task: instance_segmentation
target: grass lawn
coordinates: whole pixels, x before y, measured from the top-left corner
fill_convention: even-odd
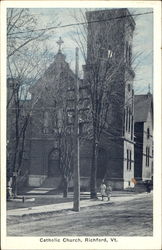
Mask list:
[[[23,203],[21,199],[19,200],[21,201],[14,201],[14,199],[10,201],[7,202],[7,210],[18,208],[26,208],[30,207],[46,205],[50,204],[54,204],[67,202],[71,202],[73,199],[72,197],[66,198],[52,196],[46,197],[47,196],[43,196],[39,197],[35,197],[35,201],[27,201],[27,200]]]

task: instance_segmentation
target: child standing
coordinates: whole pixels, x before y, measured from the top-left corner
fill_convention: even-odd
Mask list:
[[[100,191],[102,198],[102,202],[104,200],[104,196],[106,196],[106,186],[104,182],[104,180],[102,180],[102,182],[100,186]]]
[[[110,198],[112,193],[112,189],[111,184],[108,184],[106,188],[106,192],[108,200],[109,202],[110,200]]]

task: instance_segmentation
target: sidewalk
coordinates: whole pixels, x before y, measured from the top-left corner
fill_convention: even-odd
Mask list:
[[[73,202],[65,202],[67,203],[62,203],[54,204],[39,206],[24,208],[23,208],[8,210],[7,213],[8,216],[22,216],[27,215],[42,214],[54,212],[57,212],[65,210],[73,210]],[[98,200],[90,200],[92,199],[82,200],[80,202],[80,208],[95,206],[97,206],[103,204],[108,204],[110,205],[114,203],[117,204],[121,202],[123,202],[131,200],[148,196],[152,195],[152,193],[149,194],[145,193],[140,193],[138,194],[127,194],[127,196],[113,196],[111,197],[111,201],[106,201],[106,198],[103,202],[100,197]]]

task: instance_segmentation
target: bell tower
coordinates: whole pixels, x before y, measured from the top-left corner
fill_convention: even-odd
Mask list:
[[[107,152],[107,167],[105,179],[107,179],[117,188],[122,188],[133,187],[133,182],[131,181],[134,177],[134,99],[133,80],[135,75],[132,68],[132,52],[133,32],[135,28],[135,22],[127,8],[122,9],[112,9],[92,11],[86,13],[88,24],[87,55],[87,62],[85,68],[85,82],[91,70],[95,64],[102,69],[108,66],[108,76],[105,77],[106,86],[106,90],[109,93],[107,98],[110,102],[107,118],[108,125],[103,130],[103,134],[101,138],[101,146],[104,147]],[[103,79],[104,70],[100,70],[98,78]]]

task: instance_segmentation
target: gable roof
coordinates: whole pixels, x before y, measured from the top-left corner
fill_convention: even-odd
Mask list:
[[[153,100],[152,95],[153,94],[147,94],[145,95],[135,95],[134,98],[134,121],[137,122],[145,122],[147,120],[148,114],[148,113],[152,107]]]
[[[41,89],[45,89],[45,86],[50,85],[50,88],[52,85],[54,89],[55,87],[54,82],[56,81],[61,73],[68,73],[68,76],[74,79],[75,79],[75,73],[70,69],[69,65],[66,61],[65,59],[66,57],[61,51],[57,51],[59,52],[54,56],[54,60],[45,71],[41,77],[32,85],[30,89],[30,93],[33,94],[34,92],[38,93],[36,92]]]

